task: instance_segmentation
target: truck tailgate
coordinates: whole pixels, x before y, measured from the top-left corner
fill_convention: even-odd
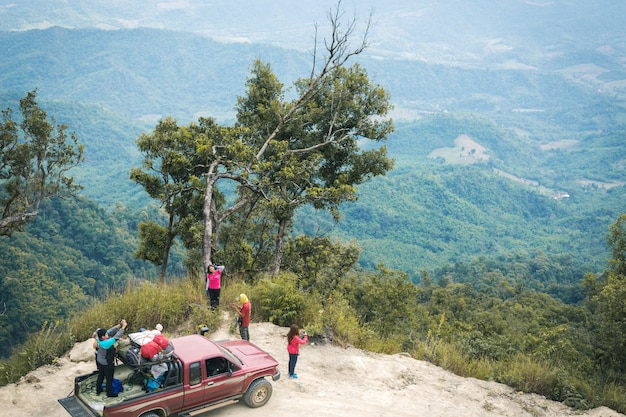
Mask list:
[[[66,410],[72,417],[96,417],[98,416],[85,407],[83,403],[76,397],[76,396],[72,395],[61,399],[58,399],[58,401]]]

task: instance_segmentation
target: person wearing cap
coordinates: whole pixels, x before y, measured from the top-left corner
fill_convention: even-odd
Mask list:
[[[241,304],[241,307],[235,304],[234,306],[239,316],[238,320],[239,330],[240,335],[243,340],[249,341],[249,326],[251,314],[251,304],[249,298],[244,294],[240,294],[238,298],[239,304]]]

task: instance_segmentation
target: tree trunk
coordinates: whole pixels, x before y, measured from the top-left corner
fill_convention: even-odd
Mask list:
[[[203,250],[203,257],[204,271],[207,271],[209,265],[211,264],[213,232],[215,227],[214,222],[215,219],[212,212],[214,206],[213,203],[213,191],[215,184],[219,177],[214,173],[219,163],[216,159],[210,166],[206,176],[206,186],[203,207],[204,227]]]
[[[174,222],[174,214],[170,211],[167,232],[166,237],[166,241],[164,245],[164,249],[159,278],[159,285],[163,285],[165,282],[165,276],[169,257],[169,253],[172,245],[173,237],[175,235],[172,231]]]
[[[279,221],[277,235],[276,239],[275,252],[271,274],[272,276],[276,276],[280,271],[280,267],[282,259],[284,252],[284,240],[285,232],[289,219],[282,219]]]

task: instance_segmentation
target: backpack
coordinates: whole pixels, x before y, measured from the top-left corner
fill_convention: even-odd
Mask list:
[[[131,346],[133,347],[128,348],[126,352],[126,364],[132,369],[137,370],[141,362],[141,359],[140,348],[136,346]]]

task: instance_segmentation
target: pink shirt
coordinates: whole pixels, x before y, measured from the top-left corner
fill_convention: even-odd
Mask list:
[[[299,346],[302,344],[306,344],[308,340],[308,336],[306,335],[301,339],[299,336],[295,335],[292,339],[287,346],[287,349],[288,353],[293,354],[299,354]]]
[[[225,267],[223,266],[218,266],[216,270],[212,273],[211,274],[207,274],[207,284],[206,289],[220,289],[221,287],[221,274]]]

